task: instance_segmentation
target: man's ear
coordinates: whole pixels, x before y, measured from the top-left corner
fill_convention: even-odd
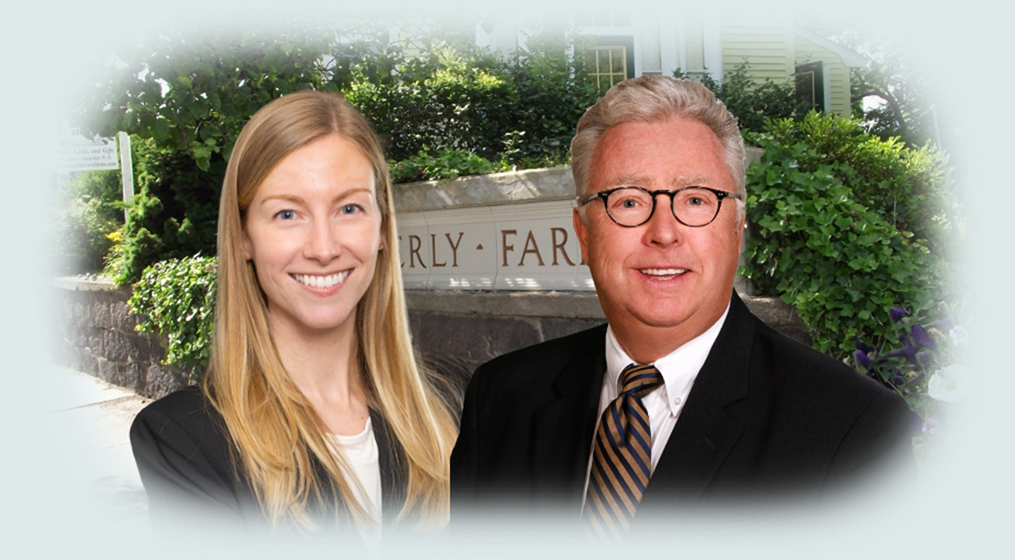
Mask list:
[[[588,226],[583,220],[577,207],[573,211],[573,226],[581,248],[582,262],[588,263],[587,244]]]
[[[743,235],[745,231],[746,223],[746,216],[744,216],[739,222],[736,229],[737,245],[738,249],[743,247]]]

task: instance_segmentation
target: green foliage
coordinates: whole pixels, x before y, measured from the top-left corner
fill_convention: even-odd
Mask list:
[[[811,108],[798,96],[793,83],[779,83],[766,79],[760,83],[749,75],[750,65],[746,59],[726,74],[721,85],[708,74],[695,78],[713,92],[737,118],[741,131],[763,132],[766,119],[789,119],[800,120]],[[679,69],[673,75],[678,78],[693,78]]]
[[[422,31],[407,24],[393,40],[387,29],[361,24],[342,24],[346,27],[310,26],[290,31],[267,30],[230,36],[217,31],[196,39],[169,30],[145,37],[133,51],[116,53],[122,63],[83,97],[81,116],[85,129],[106,135],[125,129],[134,137],[137,192],[125,225],[111,236],[115,243],[106,261],[106,271],[122,284],[137,281],[145,268],[158,260],[214,251],[217,202],[228,156],[243,124],[265,103],[284,94],[308,88],[342,91],[365,115],[378,132],[392,160],[396,180],[414,180],[499,171],[511,166],[530,167],[564,164],[569,160],[569,142],[578,118],[597,96],[569,55],[572,40],[538,32],[528,39],[528,49],[504,60],[474,46],[470,33],[438,26]]]
[[[135,167],[137,191],[132,204],[128,207],[127,220],[119,234],[106,265],[106,271],[119,285],[136,282],[147,267],[160,260],[185,257],[198,252],[214,255],[217,226],[218,202],[226,161],[216,157],[207,171],[197,168],[187,154],[159,149],[154,146],[154,140],[133,142],[135,154]]]
[[[132,50],[115,53],[126,67],[118,67],[86,96],[82,117],[90,130],[108,137],[121,130],[153,142],[160,149],[187,154],[200,170],[208,171],[215,158],[227,158],[242,126],[258,108],[283,94],[310,88],[324,88],[327,73],[322,61],[332,41],[326,27],[305,26],[299,29],[248,31],[235,35],[212,31],[197,41],[179,32],[165,31],[150,35]]]
[[[116,242],[107,261],[106,270],[120,284],[138,281],[144,268],[159,260],[186,256],[199,252],[214,254],[218,199],[229,153],[242,127],[257,109],[283,94],[310,88],[330,88],[324,56],[334,38],[324,26],[306,26],[298,29],[246,32],[233,36],[216,31],[196,40],[177,32],[165,31],[148,36],[132,50],[116,53],[124,66],[119,66],[83,97],[81,117],[86,129],[108,137],[122,130],[132,134],[137,191],[123,229],[112,237]]]
[[[103,171],[84,171],[73,174],[69,183],[61,186],[60,200],[54,219],[54,235],[57,242],[53,246],[58,274],[75,274],[99,272],[103,268],[105,256],[114,243],[108,236],[122,226],[123,216],[120,175],[117,170]]]
[[[816,348],[840,359],[851,354],[857,339],[879,339],[893,332],[879,317],[888,307],[905,306],[916,311],[929,308],[943,287],[943,263],[930,253],[924,241],[915,238],[860,202],[856,193],[863,190],[861,177],[846,162],[818,163],[806,169],[801,162],[814,162],[820,157],[816,149],[803,143],[786,145],[766,135],[751,135],[750,142],[766,150],[761,163],[750,167],[747,176],[748,191],[747,216],[751,231],[742,274],[764,293],[776,295],[794,307],[809,329]]]
[[[140,281],[135,284],[132,297],[127,301],[131,312],[140,315],[142,319],[137,327],[137,331],[157,334],[163,338],[167,352],[166,363],[182,365],[202,372],[209,361],[215,300],[217,261],[212,257],[193,256],[184,258],[161,261],[147,268]]]
[[[841,163],[847,165],[832,167],[836,177],[851,187],[856,200],[879,214],[900,230],[913,232],[918,239],[926,240],[930,249],[939,254],[943,251],[943,245],[960,227],[958,202],[946,168],[947,159],[943,153],[929,145],[919,149],[910,149],[897,138],[884,139],[865,133],[861,123],[856,120],[812,112],[798,123],[785,119],[773,122],[764,130],[783,146],[803,144],[812,148],[797,159],[801,171],[810,172],[828,164]]]
[[[419,152],[416,156],[397,162],[389,162],[392,180],[397,183],[442,179],[453,179],[463,175],[483,175],[507,170],[506,164],[491,162],[471,152],[445,149],[436,156],[430,156],[424,151]]]
[[[510,76],[515,98],[514,103],[500,128],[504,147],[502,153],[508,162],[522,168],[545,167],[568,164],[570,160],[570,143],[579,120],[586,110],[598,100],[599,96],[594,85],[587,80],[585,69],[567,53],[580,51],[584,45],[578,39],[544,30],[527,37],[525,50],[518,49],[506,64],[506,72]]]
[[[437,151],[449,149],[474,152],[482,156],[495,157],[500,146],[502,134],[498,125],[509,117],[511,91],[494,58],[487,56],[471,56],[448,43],[439,43],[430,52],[406,59],[396,67],[393,83],[373,81],[363,72],[355,73],[347,99],[362,112],[386,141],[388,157],[395,160],[407,159],[428,147]]]
[[[389,158],[396,161],[419,157],[420,152],[436,157],[447,150],[474,153],[489,160],[503,160],[524,168],[563,164],[568,161],[570,140],[579,117],[597,98],[594,88],[585,80],[585,74],[568,55],[574,44],[573,40],[539,31],[528,38],[526,50],[520,50],[507,59],[499,59],[488,53],[452,40],[452,36],[432,41],[425,51],[407,57],[405,48],[387,43],[376,53],[362,53],[361,63],[352,74],[347,99],[361,110],[385,141]],[[390,74],[376,73],[376,68],[392,64],[400,55],[406,58],[393,66]]]

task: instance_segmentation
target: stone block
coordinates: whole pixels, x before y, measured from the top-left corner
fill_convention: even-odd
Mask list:
[[[160,364],[166,360],[167,352],[159,340],[149,335],[145,335],[145,339],[149,341],[150,355],[150,362],[154,364]]]
[[[107,329],[115,328],[115,325],[111,315],[110,306],[105,294],[99,293],[97,294],[88,294],[95,299],[90,304],[91,315],[88,322],[92,326]]]
[[[150,363],[152,360],[152,343],[148,338],[140,333],[132,333],[129,335],[122,335],[129,341],[128,350],[128,358],[134,362]]]
[[[130,312],[126,302],[115,301],[110,303],[111,315],[111,320],[114,327],[125,331],[133,331],[138,322],[138,318]]]
[[[541,341],[541,334],[534,321],[499,317],[477,317],[428,314],[410,314],[410,324],[416,346],[427,353],[454,356],[470,364],[478,364],[510,351],[537,343]]]
[[[124,387],[126,387],[139,393],[143,392],[146,383],[148,364],[131,362],[124,365],[120,368],[120,377]]]
[[[144,396],[156,399],[160,398],[185,387],[189,384],[184,376],[172,370],[171,368],[157,365],[152,365],[147,369],[145,385],[141,392]]]
[[[131,345],[131,341],[129,337],[119,332],[111,330],[106,330],[103,334],[103,356],[108,360],[115,362],[127,362],[130,356]]]
[[[605,319],[601,320],[577,319],[566,319],[544,318],[539,321],[544,341],[562,337],[582,331],[606,323]]]
[[[91,319],[90,306],[84,302],[75,300],[72,300],[68,306],[69,311],[70,311],[68,319],[70,323],[79,326],[90,326],[92,321]]]
[[[97,377],[115,385],[120,385],[118,373],[116,364],[100,356],[96,358],[98,367]]]
[[[104,342],[104,337],[105,331],[96,328],[86,327],[82,331],[83,339],[79,345],[80,346],[88,350],[91,354],[96,356],[103,355],[105,351]]]

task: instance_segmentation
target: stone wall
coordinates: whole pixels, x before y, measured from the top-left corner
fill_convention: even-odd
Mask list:
[[[439,355],[452,355],[464,361],[473,368],[486,361],[509,351],[570,334],[604,323],[605,318],[595,293],[585,292],[477,292],[407,291],[407,299],[414,342],[421,351]],[[806,327],[791,307],[776,298],[741,296],[750,310],[769,325],[786,335],[807,345],[811,344]]]
[[[473,368],[486,361],[507,352],[592,327],[606,321],[594,292],[467,292],[407,291],[407,302],[414,343],[425,353],[458,358]],[[52,334],[53,357],[56,362],[130,389],[149,398],[161,397],[196,380],[193,372],[162,364],[166,353],[157,337],[136,332],[137,317],[129,313],[126,302],[130,295],[130,288],[117,288],[107,280],[59,279],[55,288],[61,316],[55,319]],[[790,307],[775,298],[743,296],[745,303],[761,319],[792,338],[810,344],[805,327]]]
[[[166,354],[157,336],[135,332],[139,317],[130,314],[126,303],[130,296],[130,287],[116,288],[110,280],[59,279],[55,282],[56,302],[59,315],[53,323],[51,334],[51,352],[55,362],[129,389],[149,398],[158,398],[189,384],[193,378],[191,372],[172,366],[162,364]]]

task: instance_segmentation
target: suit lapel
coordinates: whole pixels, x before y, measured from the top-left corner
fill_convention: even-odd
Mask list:
[[[651,508],[655,505],[672,507],[672,497],[681,497],[692,502],[701,497],[743,432],[743,427],[726,414],[723,407],[748,397],[748,366],[754,334],[754,319],[744,304],[734,292],[725,322],[700,372],[654,472],[643,500],[643,507]]]
[[[580,504],[591,450],[592,435],[596,425],[599,399],[605,370],[605,326],[592,330],[576,344],[572,355],[552,384],[553,396],[551,402],[535,410],[532,416],[532,439],[531,468],[535,492],[563,493],[563,498],[569,502],[576,501]]]
[[[378,447],[382,492],[382,519],[387,523],[393,521],[401,510],[405,503],[408,473],[406,460],[401,446],[397,439],[390,433],[387,423],[380,414],[371,409],[370,413],[375,439]]]

